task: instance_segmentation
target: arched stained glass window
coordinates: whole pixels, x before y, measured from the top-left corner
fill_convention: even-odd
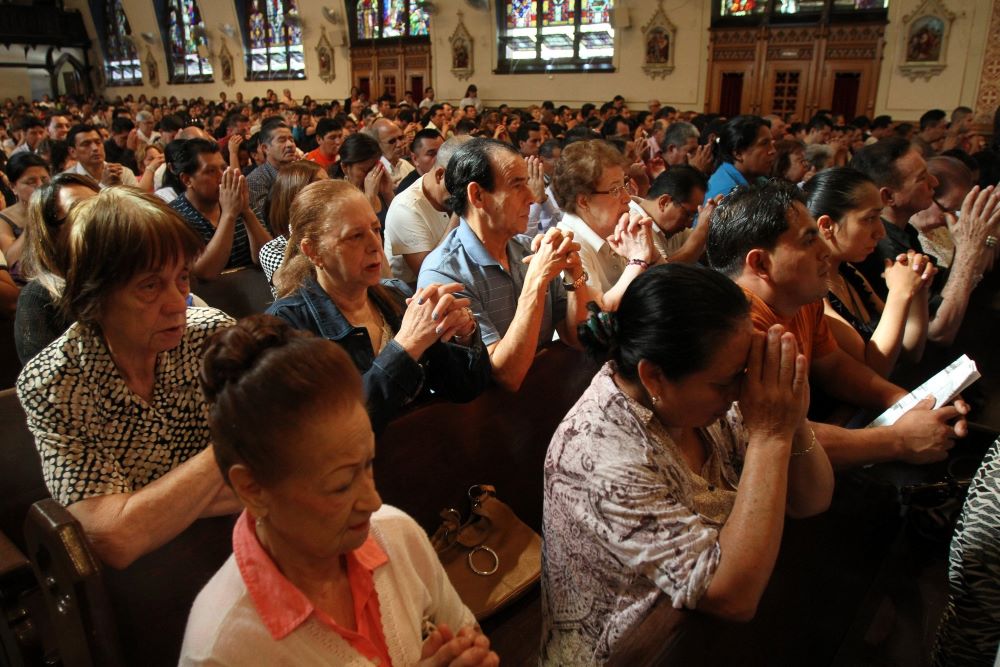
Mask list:
[[[296,0],[236,0],[243,4],[244,34],[246,42],[248,79],[286,79],[305,78],[305,64],[300,16]]]
[[[614,0],[505,0],[497,5],[500,34],[497,72],[504,73],[543,71],[608,71],[612,69],[612,58],[614,54],[614,29],[610,23]]]
[[[131,28],[123,9],[120,0],[105,0],[103,6],[106,31],[104,44],[105,48],[105,70],[108,86],[137,85],[142,84],[142,75],[139,57],[131,38]]]
[[[352,28],[355,40],[393,39],[403,37],[424,37],[429,35],[429,15],[420,0],[354,0],[354,20]]]
[[[211,82],[213,78],[212,66],[208,59],[209,53],[204,23],[196,0],[154,0],[166,46],[170,83],[197,82]]]

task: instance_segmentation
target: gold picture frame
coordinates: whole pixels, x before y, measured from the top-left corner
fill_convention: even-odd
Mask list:
[[[454,76],[461,80],[470,78],[474,72],[474,62],[473,39],[466,27],[463,18],[463,14],[460,10],[457,14],[459,21],[455,30],[449,39],[452,63],[451,71]]]
[[[957,15],[947,8],[942,0],[925,0],[912,12],[903,16],[902,22],[899,71],[911,81],[921,78],[927,81],[939,74],[947,67],[947,50],[951,27]]]

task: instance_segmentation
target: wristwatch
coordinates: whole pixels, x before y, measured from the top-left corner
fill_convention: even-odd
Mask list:
[[[589,275],[585,269],[580,277],[573,281],[567,282],[564,275],[563,285],[566,291],[571,292],[575,291],[587,283],[589,279]]]

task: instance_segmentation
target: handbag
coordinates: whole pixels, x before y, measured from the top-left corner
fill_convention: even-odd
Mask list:
[[[454,588],[480,622],[523,595],[541,578],[541,537],[517,517],[508,505],[497,499],[494,487],[489,485],[474,485],[468,492],[471,508],[468,520],[463,522],[459,510],[449,508],[440,512],[443,522],[431,538],[431,542]]]

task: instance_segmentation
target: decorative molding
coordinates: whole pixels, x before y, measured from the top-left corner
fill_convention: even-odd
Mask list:
[[[676,49],[676,26],[672,23],[663,10],[662,0],[658,0],[656,11],[650,19],[642,28],[645,55],[643,69],[647,76],[654,78],[665,77],[675,70],[674,62]]]
[[[468,79],[474,74],[474,62],[473,39],[464,23],[462,11],[457,11],[458,23],[449,40],[451,50],[452,74],[460,80]]]
[[[826,54],[826,59],[830,60],[843,59],[874,59],[876,56],[876,48],[871,46],[837,46],[828,48]]]
[[[719,49],[713,52],[713,60],[718,61],[753,61],[755,57],[755,50],[751,48],[742,50],[732,49]]]
[[[783,46],[768,47],[767,60],[808,60],[812,58],[813,50],[813,46]]]
[[[218,55],[220,76],[224,84],[228,87],[232,87],[235,82],[234,62],[233,57],[227,46],[226,40],[220,40],[221,44],[220,50]]]
[[[900,33],[903,37],[900,44],[900,62],[899,71],[911,81],[921,78],[928,81],[946,68],[947,46],[952,24],[957,16],[945,6],[943,0],[923,0],[915,10],[902,18],[903,29]]]
[[[325,26],[322,25],[320,38],[316,48],[319,66],[318,74],[320,79],[326,83],[332,82],[335,78],[334,51],[331,43],[327,37],[325,30]],[[328,9],[324,7],[324,12]]]
[[[992,13],[988,33],[986,38],[975,111],[975,123],[991,128],[995,111],[1000,104],[1000,3],[993,3]]]

